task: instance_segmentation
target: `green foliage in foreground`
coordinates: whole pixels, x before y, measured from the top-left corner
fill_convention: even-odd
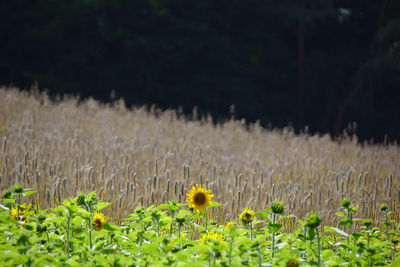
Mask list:
[[[185,208],[186,205],[171,201],[167,204],[155,205],[147,208],[139,207],[119,226],[107,222],[101,211],[110,204],[99,201],[95,191],[87,195],[81,194],[75,199],[66,200],[54,209],[40,210],[37,202],[34,207],[22,203],[24,197],[35,192],[18,188],[3,193],[0,216],[0,266],[7,266],[144,266],[307,266],[337,266],[341,265],[358,266],[400,266],[399,240],[400,234],[387,209],[382,210],[382,221],[353,219],[351,215],[356,209],[347,199],[342,207],[344,211],[336,214],[343,218],[340,225],[344,226],[345,232],[335,227],[321,226],[323,219],[317,213],[313,213],[303,220],[298,219],[297,224],[293,231],[284,228],[288,221],[294,221],[294,216],[278,215],[284,208],[283,203],[273,202],[271,207],[256,213],[246,210],[250,215],[246,224],[231,222],[221,225],[211,219],[208,213],[195,213]],[[362,225],[358,231],[352,232],[349,226],[356,223]],[[209,209],[220,205],[212,202]],[[280,209],[276,212],[277,203]]]

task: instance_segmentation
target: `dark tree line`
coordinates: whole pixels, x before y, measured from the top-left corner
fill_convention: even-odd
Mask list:
[[[244,117],[249,121],[260,120],[262,124],[280,127],[291,123],[298,130],[308,124],[312,132],[329,132],[337,136],[349,122],[357,121],[358,125],[357,134],[362,138],[374,138],[379,141],[387,133],[391,139],[400,139],[400,1],[380,0],[280,0],[204,0],[200,1],[172,0],[0,0],[0,84],[27,87],[38,81],[40,88],[48,88],[51,94],[73,93],[108,101],[112,89],[129,104],[154,103],[163,108],[182,106],[185,112],[191,112],[192,106],[198,106],[201,112],[209,112],[219,119],[229,116],[229,106],[235,104],[238,118]]]

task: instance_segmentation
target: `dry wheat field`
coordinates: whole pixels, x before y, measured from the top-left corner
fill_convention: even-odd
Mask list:
[[[78,192],[89,192],[95,190],[102,200],[112,202],[105,213],[118,223],[139,205],[147,206],[157,203],[165,203],[169,200],[186,202],[186,192],[195,184],[202,184],[213,191],[215,201],[223,205],[213,209],[214,217],[221,222],[237,219],[237,215],[246,207],[256,210],[264,209],[274,200],[281,200],[287,205],[287,213],[303,218],[309,211],[316,210],[323,217],[325,224],[337,224],[341,218],[335,216],[343,197],[349,197],[359,208],[354,216],[374,218],[379,216],[379,205],[386,202],[395,213],[395,220],[399,221],[398,205],[400,201],[400,148],[397,144],[363,145],[358,143],[356,138],[344,137],[338,142],[332,141],[328,135],[295,134],[290,128],[267,130],[256,124],[246,125],[243,121],[232,119],[224,123],[214,124],[211,117],[189,120],[175,110],[163,111],[141,107],[127,109],[123,101],[105,105],[91,99],[84,101],[71,97],[64,97],[52,102],[46,94],[35,91],[29,92],[3,87],[0,91],[0,136],[2,140],[0,155],[0,190],[11,188],[16,183],[37,190],[35,195],[42,208],[53,207],[64,199],[77,196]]]

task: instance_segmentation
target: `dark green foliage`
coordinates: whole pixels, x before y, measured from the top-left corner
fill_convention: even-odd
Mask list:
[[[351,133],[356,133],[362,138],[374,137],[380,141],[386,133],[391,139],[400,137],[400,111],[397,107],[400,99],[400,17],[400,1],[345,1],[341,0],[315,1],[237,1],[203,1],[161,0],[131,1],[82,0],[38,1],[19,0],[0,2],[0,85],[11,84],[27,88],[37,81],[41,89],[49,88],[52,95],[70,93],[109,101],[111,89],[116,91],[116,97],[123,97],[128,104],[143,104],[154,103],[163,108],[182,106],[184,112],[189,113],[196,104],[202,113],[211,112],[217,119],[226,118],[231,104],[236,106],[236,116],[251,121],[259,120],[265,125],[286,126],[290,121],[296,129],[303,129],[307,123],[310,130],[338,134],[352,121],[358,121],[357,129],[352,126]]]

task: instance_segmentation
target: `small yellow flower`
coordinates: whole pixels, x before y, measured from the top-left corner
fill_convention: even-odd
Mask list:
[[[187,193],[187,197],[188,197],[187,201],[189,204],[189,208],[193,208],[195,211],[199,213],[204,210],[209,206],[210,206],[210,201],[213,196],[211,193],[211,190],[206,190],[203,187],[196,184],[196,186],[193,186],[191,190]]]
[[[228,229],[234,225],[234,223],[232,222],[228,222],[223,226],[227,229]]]
[[[19,215],[20,221],[25,221],[26,219],[27,218],[23,217],[25,213],[29,211],[32,206],[30,203],[28,206],[24,203],[18,208],[18,206],[14,207],[11,208],[11,218],[14,218],[12,219],[17,220],[18,214],[18,209],[19,211]]]
[[[102,230],[104,223],[106,223],[107,220],[105,216],[102,214],[98,212],[96,212],[93,216],[93,225],[96,229],[98,231]]]
[[[224,237],[221,235],[215,232],[211,233],[208,233],[204,234],[203,233],[200,239],[201,243],[205,244],[209,241],[216,241],[220,242],[220,244],[224,245],[225,243]]]
[[[240,218],[242,222],[242,223],[246,225],[250,223],[254,220],[255,216],[254,211],[252,210],[248,210],[250,209],[245,208],[243,212],[241,213]]]

